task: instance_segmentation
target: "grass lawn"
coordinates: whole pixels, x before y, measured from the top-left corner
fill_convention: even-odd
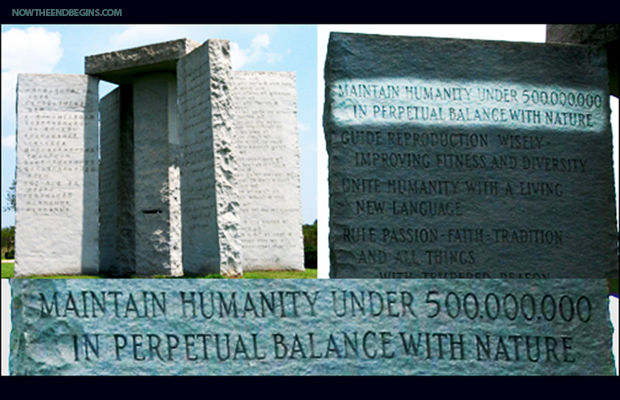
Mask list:
[[[1,277],[4,278],[12,278],[14,275],[14,263],[2,263],[1,266]]]
[[[317,279],[317,269],[307,269],[304,271],[253,271],[244,273],[243,279]]]
[[[246,272],[243,277],[243,279],[317,279],[317,269],[306,269],[306,271],[264,271]],[[28,278],[30,279],[105,279],[105,276],[66,275],[51,275],[49,276],[34,276]],[[13,278],[14,274],[14,263],[2,263],[2,278]],[[224,277],[218,275],[209,275],[205,276],[191,277],[185,279],[219,279]],[[171,278],[164,276],[157,276],[153,278]]]

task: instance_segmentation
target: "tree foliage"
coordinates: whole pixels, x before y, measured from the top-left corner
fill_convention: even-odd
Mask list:
[[[317,219],[315,222],[311,225],[304,224],[302,228],[303,230],[304,246],[304,264],[306,268],[317,269]]]
[[[16,209],[16,183],[15,178],[12,183],[9,187],[6,200],[7,200],[7,206],[2,210],[7,211],[15,211]]]
[[[15,243],[15,226],[7,227],[2,228],[1,235],[1,245],[2,251],[5,251],[7,253],[6,258],[14,258],[9,256],[13,254]]]

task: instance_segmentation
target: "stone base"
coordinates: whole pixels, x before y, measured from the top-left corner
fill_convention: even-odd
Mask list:
[[[156,280],[12,280],[12,321],[10,373],[15,375],[397,375],[614,375],[606,280]]]

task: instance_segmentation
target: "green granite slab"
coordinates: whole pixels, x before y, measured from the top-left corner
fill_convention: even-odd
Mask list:
[[[324,126],[329,161],[330,253],[330,277],[335,278],[613,278],[618,276],[617,237],[606,51],[590,46],[331,33],[326,60]]]
[[[12,375],[614,375],[611,351],[611,328],[604,280],[216,280],[12,280],[12,324],[10,367]]]

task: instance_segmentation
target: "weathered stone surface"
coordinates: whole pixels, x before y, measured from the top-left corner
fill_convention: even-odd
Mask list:
[[[299,163],[299,141],[297,125],[297,96],[294,72],[233,72],[235,117],[234,132],[239,172],[238,185],[240,210],[239,225],[243,255],[243,270],[304,270]]]
[[[97,78],[81,75],[56,75],[20,74],[18,78],[17,103],[16,245],[15,272],[16,276],[39,274],[97,274],[99,267],[98,236],[98,114]]]
[[[135,235],[134,180],[133,123],[133,90],[131,85],[122,85],[100,100],[100,139],[101,153],[99,184],[100,206],[100,272],[114,276],[126,276],[135,273]]]
[[[606,61],[604,49],[582,46],[383,36],[332,33],[325,68],[326,94],[324,123],[329,160],[331,277],[340,278],[601,278],[618,276],[617,239]]]
[[[611,94],[617,97],[620,95],[619,80],[620,58],[620,24],[548,24],[546,31],[546,41],[550,43],[564,43],[583,44],[603,46],[606,51],[609,75],[609,85]]]
[[[546,41],[550,43],[564,43],[587,44],[606,44],[620,38],[620,24],[548,24],[546,30]]]
[[[238,215],[239,201],[236,175],[238,170],[236,152],[233,134],[233,103],[231,91],[231,71],[229,41],[209,40],[202,46],[180,60],[177,67],[178,87],[178,108],[180,124],[179,128],[183,157],[181,194],[183,203],[182,225],[183,249],[183,266],[185,273],[191,275],[217,273],[230,276],[242,275],[241,249],[238,226]]]
[[[168,71],[175,72],[177,61],[182,57],[201,45],[200,43],[187,39],[180,39],[171,41],[101,54],[85,57],[85,74],[96,75],[104,80],[119,84],[131,84],[134,76],[147,73]]]
[[[134,123],[135,221],[136,274],[144,276],[160,274],[178,276],[183,274],[181,243],[180,144],[176,110],[177,92],[176,74],[163,72],[139,76],[134,79],[133,89],[134,107]]]
[[[543,375],[612,375],[611,334],[605,280],[543,280],[267,280],[12,280],[12,324],[10,370],[13,375]]]
[[[94,56],[87,58],[87,71],[108,79],[107,73],[113,72],[116,81],[130,83],[121,92],[132,105],[131,111],[121,106],[119,111],[111,108],[103,126],[112,125],[110,132],[104,132],[105,156],[105,174],[123,174],[125,181],[135,180],[135,189],[131,194],[119,187],[101,188],[106,201],[106,220],[102,224],[106,251],[104,268],[112,273],[135,270],[139,274],[170,274],[172,270],[178,271],[181,257],[185,274],[221,273],[232,276],[241,275],[243,267],[241,247],[249,257],[245,269],[303,269],[303,249],[299,184],[299,158],[296,113],[295,76],[291,73],[239,73],[238,88],[234,93],[228,41],[210,40],[198,49],[192,41],[183,40]],[[123,207],[108,209],[122,196],[135,197],[131,204],[135,209],[129,219],[116,220]],[[117,260],[122,254],[114,248],[133,244],[128,254],[135,255],[124,262]],[[176,101],[171,86],[178,80],[179,128],[175,119]],[[133,120],[130,131],[125,132],[118,127],[121,121]],[[243,175],[238,178],[238,160],[243,153]],[[128,168],[118,168],[120,157],[132,163]],[[176,175],[183,176],[180,192],[176,194]],[[167,214],[170,201],[175,201],[176,213]],[[162,60],[176,60],[180,62],[165,66]],[[246,213],[242,216],[238,215],[241,202]],[[121,156],[117,149],[133,153]],[[239,223],[243,220],[245,225],[240,235]],[[131,66],[140,65],[139,75]],[[167,71],[175,72],[173,79]]]
[[[102,152],[102,161],[104,168],[117,176],[117,181],[111,180],[112,190],[101,193],[104,198],[111,197],[102,211],[112,219],[102,222],[106,253],[101,265],[104,271],[114,275],[126,275],[134,272],[139,275],[182,275],[180,172],[181,153],[177,118],[176,89],[176,64],[178,59],[198,46],[198,42],[183,39],[87,57],[86,71],[107,80],[121,84],[122,103],[119,110],[106,108],[103,118],[113,124],[110,130],[102,131],[102,135],[112,135],[101,140],[110,148]],[[120,202],[115,207],[114,200]]]

